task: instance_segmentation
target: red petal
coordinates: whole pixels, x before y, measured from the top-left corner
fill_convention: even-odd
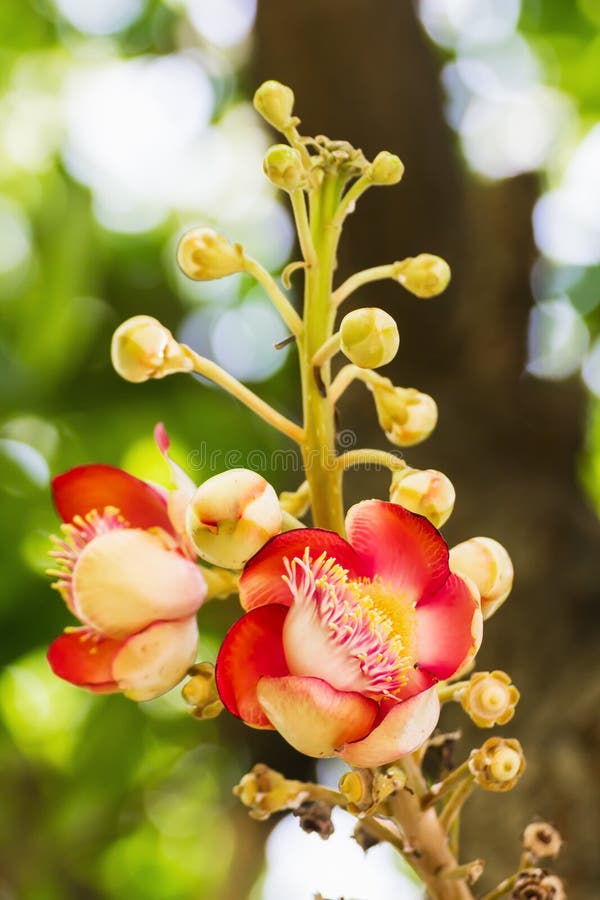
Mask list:
[[[115,506],[131,526],[146,529],[158,526],[173,535],[174,530],[167,513],[167,502],[159,492],[143,481],[116,467],[101,464],[79,466],[55,477],[52,482],[53,497],[56,508],[63,521],[70,522],[77,515],[84,516],[94,509],[101,511],[108,506]]]
[[[351,546],[336,533],[321,529],[308,528],[292,530],[276,536],[269,541],[247,564],[239,582],[240,600],[244,608],[248,610],[268,604],[279,604],[290,606],[293,599],[288,587],[281,578],[285,573],[284,558],[291,560],[296,557],[302,558],[308,546],[312,557],[315,561],[324,551],[328,557],[334,557],[340,565],[349,570],[350,577],[359,577],[364,574],[361,564]]]
[[[400,689],[394,692],[394,696],[400,700],[405,701],[416,695],[421,693],[427,690],[439,681],[437,677],[423,668],[417,667],[411,670],[407,683]]]
[[[73,684],[99,692],[117,691],[118,687],[113,677],[112,668],[115,657],[123,646],[123,642],[99,636],[90,628],[80,628],[65,632],[52,643],[47,654],[49,664],[56,675]]]
[[[257,691],[259,701],[274,726],[293,747],[305,755],[316,757],[334,756],[336,749],[349,741],[355,741],[369,732],[377,716],[378,704],[358,693],[338,691],[327,682],[315,677],[290,676],[277,678],[264,677],[259,680]]]
[[[481,642],[482,620],[478,593],[473,583],[452,573],[441,589],[435,594],[417,605],[417,646],[416,655],[420,666],[442,680],[451,677],[478,649]]]
[[[378,576],[416,599],[422,598],[434,593],[443,585],[449,574],[448,558],[449,554],[448,547],[439,533],[429,521],[423,517],[410,512],[403,507],[392,503],[376,500],[366,500],[352,507],[345,518],[348,539],[363,561],[362,570],[367,577]]]
[[[273,728],[259,704],[256,694],[257,681],[263,676],[282,676],[288,673],[282,642],[282,628],[288,609],[280,605],[269,605],[252,611],[244,615],[234,624],[225,637],[216,662],[216,683],[222,701],[228,710],[248,724],[258,728]]]
[[[390,705],[381,721],[366,738],[360,741],[348,744],[340,750],[339,754],[349,765],[367,768],[385,765],[420,747],[433,731],[438,721],[440,706],[436,687],[408,700]]]

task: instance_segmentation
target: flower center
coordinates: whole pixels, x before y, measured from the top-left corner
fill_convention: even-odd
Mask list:
[[[50,539],[55,548],[48,553],[56,562],[56,568],[47,569],[47,574],[58,579],[51,586],[60,593],[68,607],[73,611],[74,607],[72,592],[72,577],[75,566],[83,550],[93,539],[116,529],[125,529],[130,527],[128,522],[122,517],[118,509],[108,505],[101,514],[96,510],[92,510],[84,516],[75,516],[71,523],[60,525],[64,536],[58,537],[51,534]]]
[[[286,658],[292,674],[321,677],[340,690],[351,690],[369,693],[392,695],[406,684],[413,665],[416,622],[414,603],[405,595],[379,578],[355,580],[348,579],[348,572],[324,553],[314,562],[307,547],[303,559],[285,560],[286,572],[284,578],[295,598],[284,625],[284,643]]]

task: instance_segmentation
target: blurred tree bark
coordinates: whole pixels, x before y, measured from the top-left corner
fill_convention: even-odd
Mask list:
[[[453,282],[443,299],[419,302],[391,283],[365,288],[351,300],[352,304],[385,306],[399,318],[402,351],[388,373],[396,383],[418,387],[434,395],[441,409],[439,428],[427,444],[406,453],[411,465],[444,469],[456,484],[459,502],[445,533],[450,545],[475,534],[489,534],[508,546],[518,575],[512,599],[488,625],[479,668],[507,668],[523,694],[516,720],[503,731],[521,738],[529,760],[529,772],[517,792],[501,798],[489,794],[472,801],[466,816],[464,857],[487,856],[486,885],[515,869],[522,829],[534,814],[555,820],[569,842],[559,869],[569,878],[571,897],[589,898],[600,871],[593,834],[598,832],[600,738],[593,678],[599,673],[597,611],[599,526],[576,482],[576,468],[585,414],[585,395],[579,383],[543,384],[524,374],[527,318],[531,302],[529,275],[534,253],[530,222],[536,180],[525,176],[489,186],[466,175],[455,136],[444,122],[438,60],[408,3],[374,3],[367,0],[306,0],[292,4],[261,0],[258,14],[255,81],[273,77],[293,86],[304,133],[346,138],[372,156],[382,148],[399,153],[406,166],[405,179],[397,189],[372,189],[347,227],[340,258],[340,279],[357,270],[424,251],[441,254],[452,264]],[[342,406],[344,428],[363,423],[358,439],[362,445],[384,445],[366,392],[357,385]],[[385,491],[383,480],[363,475],[360,495]],[[467,739],[482,742],[487,735],[466,727]]]

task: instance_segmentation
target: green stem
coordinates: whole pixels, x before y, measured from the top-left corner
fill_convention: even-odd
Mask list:
[[[326,395],[331,380],[330,362],[326,362],[320,370],[322,385],[316,381],[312,363],[314,355],[332,335],[335,318],[335,311],[331,297],[333,274],[336,264],[336,254],[340,230],[332,224],[339,201],[341,182],[336,174],[327,173],[320,186],[313,191],[310,198],[310,220],[312,240],[316,255],[316,263],[308,269],[305,284],[304,330],[299,343],[303,396],[305,440],[303,446],[304,464],[311,497],[313,525],[344,534],[344,518],[342,488],[342,472],[336,464],[334,407]]]

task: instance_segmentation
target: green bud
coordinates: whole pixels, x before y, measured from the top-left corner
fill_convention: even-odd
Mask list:
[[[398,282],[404,286],[408,291],[421,298],[430,298],[438,295],[444,291],[448,285],[451,275],[450,268],[447,262],[438,256],[427,254],[421,254],[416,257],[403,262],[399,266],[397,277]]]
[[[284,144],[278,144],[270,147],[264,158],[263,169],[266,176],[273,184],[282,189],[290,192],[302,187],[305,180],[305,174],[300,155],[296,149]]]
[[[399,157],[387,151],[381,151],[375,158],[371,166],[370,172],[371,178],[374,184],[383,185],[393,185],[398,183],[401,179],[404,173],[404,166]]]
[[[256,91],[253,99],[254,107],[261,116],[278,130],[283,131],[292,124],[292,115],[294,103],[294,93],[290,88],[274,80],[270,80],[263,83]]]
[[[362,368],[373,369],[387,364],[395,357],[399,346],[399,334],[395,320],[386,312],[377,308],[364,308],[348,313],[343,319],[340,326],[341,350],[351,362]]]
[[[243,250],[239,244],[231,244],[226,237],[211,228],[201,227],[192,230],[183,235],[180,241],[177,252],[177,262],[183,273],[192,280],[202,281],[217,279],[243,270]]]

